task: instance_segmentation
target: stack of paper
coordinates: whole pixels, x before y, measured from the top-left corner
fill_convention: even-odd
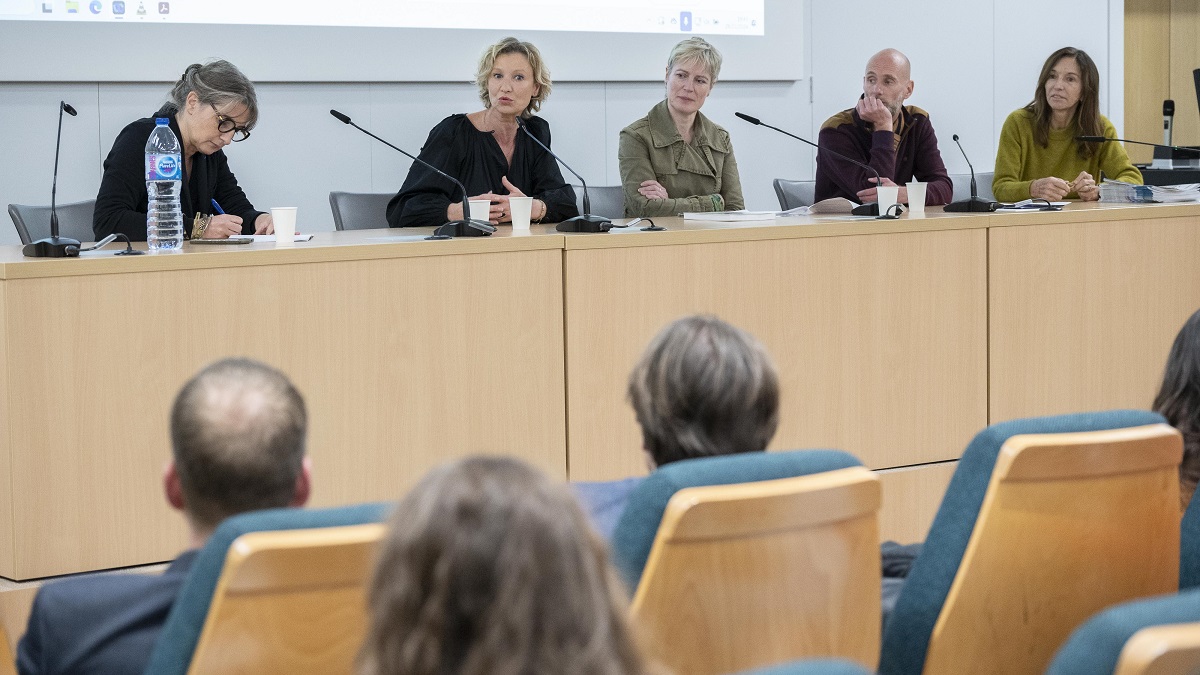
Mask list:
[[[1105,180],[1100,186],[1100,197],[1101,201],[1109,202],[1166,203],[1195,201],[1200,200],[1200,184],[1186,184],[1166,186],[1138,186],[1110,180]]]
[[[1148,186],[1154,197],[1154,201],[1164,203],[1194,201],[1200,200],[1200,184],[1180,184],[1182,185],[1160,186]]]

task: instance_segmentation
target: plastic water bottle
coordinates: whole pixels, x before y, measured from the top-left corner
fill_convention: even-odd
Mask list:
[[[146,184],[148,200],[147,223],[147,241],[150,252],[163,252],[180,251],[183,239],[183,217],[180,200],[181,190],[182,164],[180,143],[171,129],[167,118],[156,118],[156,126],[148,138],[145,149]]]

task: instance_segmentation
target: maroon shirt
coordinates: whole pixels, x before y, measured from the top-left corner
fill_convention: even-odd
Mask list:
[[[901,186],[913,180],[927,182],[926,205],[942,205],[951,201],[953,188],[941,158],[934,130],[925,111],[915,106],[904,106],[902,110],[898,132],[887,130],[875,131],[872,125],[863,121],[854,108],[838,113],[824,123],[818,137],[819,146],[861,161],[876,169],[881,177],[890,179]],[[815,190],[816,201],[836,197],[842,197],[858,202],[857,192],[874,186],[873,173],[829,153],[818,151]]]

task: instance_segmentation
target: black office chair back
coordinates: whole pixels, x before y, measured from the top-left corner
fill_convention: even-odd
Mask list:
[[[797,181],[777,178],[772,181],[781,209],[785,211],[802,206],[811,206],[815,200],[815,181]]]
[[[336,230],[376,229],[389,227],[386,217],[386,207],[396,193],[357,193],[334,191],[328,193]]]
[[[611,219],[625,218],[623,188],[619,186],[589,186],[588,191],[592,209],[592,214]],[[583,202],[584,193],[582,186],[572,185],[576,198],[576,205],[580,213],[584,213]]]
[[[71,238],[84,242],[96,241],[92,226],[95,207],[95,199],[79,202],[56,205],[56,211],[58,215],[60,236]],[[15,226],[22,244],[27,244],[50,236],[50,206],[34,206],[15,204],[8,204],[8,212]]]

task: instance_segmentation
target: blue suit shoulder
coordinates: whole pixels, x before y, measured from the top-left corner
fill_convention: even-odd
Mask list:
[[[42,587],[35,598],[26,633],[18,645],[17,666],[20,673],[96,672],[101,673],[141,673],[149,658],[162,626],[183,582],[193,554],[180,560],[162,575],[113,574],[52,582]]]

